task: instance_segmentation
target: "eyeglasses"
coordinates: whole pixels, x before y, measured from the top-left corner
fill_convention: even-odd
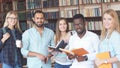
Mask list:
[[[81,23],[77,23],[79,24],[74,24],[74,26],[83,26],[85,24]]]
[[[8,19],[13,20],[17,20],[19,18],[8,17]]]

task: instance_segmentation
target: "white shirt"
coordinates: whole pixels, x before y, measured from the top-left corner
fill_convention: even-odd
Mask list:
[[[80,48],[83,48],[89,52],[89,54],[86,54],[88,58],[88,60],[86,61],[79,62],[75,59],[74,59],[71,67],[69,68],[79,68],[77,67],[82,68],[94,68],[94,64],[95,54],[97,53],[99,41],[99,37],[95,34],[91,32],[87,31],[86,30],[86,34],[81,38],[77,35],[77,33],[70,37],[69,44],[69,50]]]

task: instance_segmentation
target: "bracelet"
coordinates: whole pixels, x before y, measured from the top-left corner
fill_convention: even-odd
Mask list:
[[[109,62],[106,60],[104,60],[104,63],[107,64]]]

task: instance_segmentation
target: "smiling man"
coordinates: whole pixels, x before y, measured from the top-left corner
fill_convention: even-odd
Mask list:
[[[29,29],[23,33],[23,34],[22,38],[23,46],[21,50],[21,51],[23,55],[23,56],[27,57],[27,64],[28,68],[37,68],[35,67],[40,68],[51,68],[51,63],[49,59],[47,58],[50,58],[48,50],[48,45],[54,46],[55,45],[54,42],[54,32],[51,30],[45,27],[44,26],[44,22],[45,18],[44,17],[44,13],[41,11],[37,11],[39,10],[35,11],[34,15],[32,16],[35,16],[31,19],[33,19],[34,27]]]
[[[96,34],[86,30],[85,25],[86,25],[84,16],[81,14],[77,14],[73,16],[74,27],[76,32],[77,32],[77,33],[70,37],[69,44],[68,43],[69,47],[69,50],[80,48],[83,48],[89,52],[88,54],[81,56],[74,55],[76,56],[74,56],[69,54],[68,57],[70,59],[74,59],[74,60],[71,67],[69,68],[94,68],[94,61],[96,52],[98,48],[99,38]]]

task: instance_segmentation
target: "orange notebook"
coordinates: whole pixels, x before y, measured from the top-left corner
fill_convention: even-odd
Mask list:
[[[66,53],[68,53],[74,55],[81,56],[89,53],[88,52],[88,51],[83,48],[74,49],[70,51],[71,50],[68,50],[60,48],[60,50]]]
[[[104,52],[96,54],[96,57],[102,60],[110,58],[110,53],[108,52]],[[112,68],[112,64],[108,63],[110,64],[103,64],[97,67],[100,68]]]

